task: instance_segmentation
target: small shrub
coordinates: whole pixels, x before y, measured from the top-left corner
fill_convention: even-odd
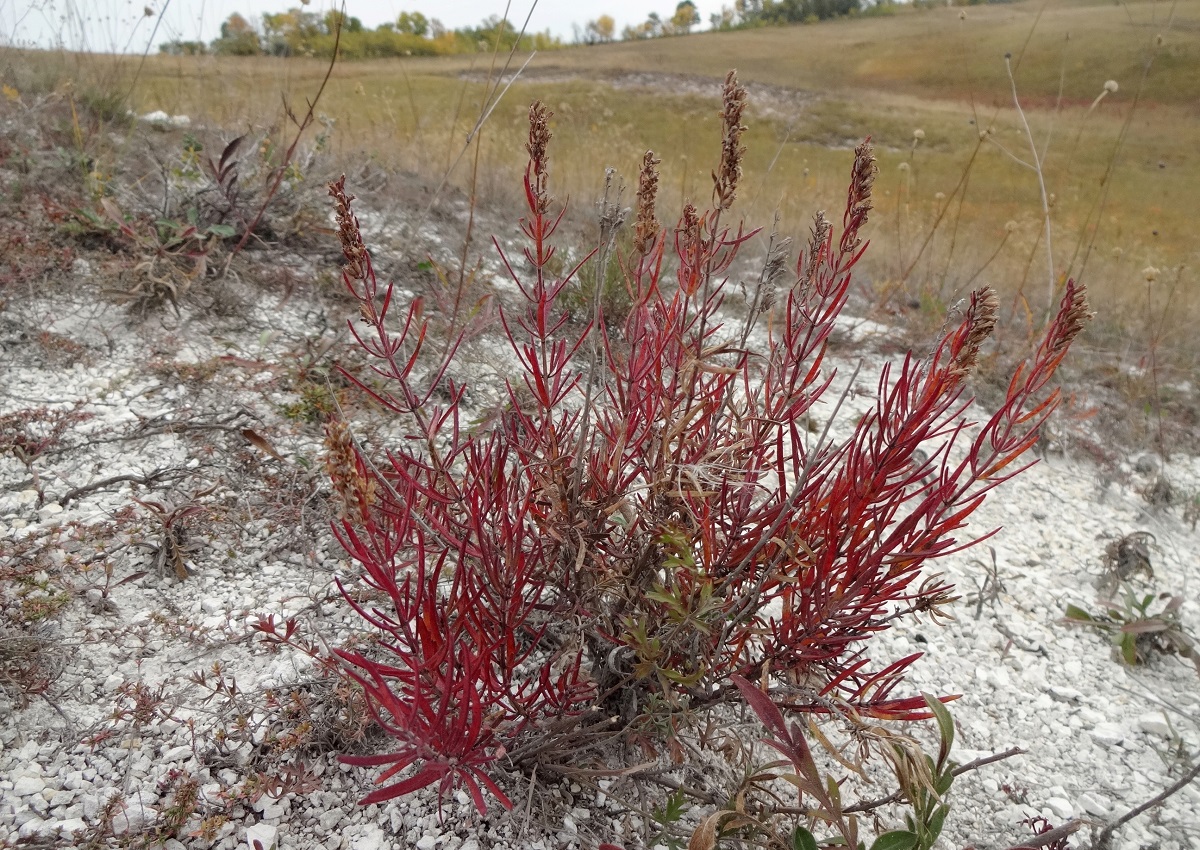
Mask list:
[[[582,756],[602,760],[605,742],[626,741],[748,697],[758,713],[835,715],[861,731],[870,717],[912,720],[942,715],[925,697],[900,692],[915,655],[874,667],[864,651],[869,640],[901,617],[940,614],[953,589],[937,575],[921,577],[923,567],[970,544],[956,538],[990,491],[1025,468],[1020,461],[1059,400],[1049,381],[1089,316],[1082,287],[1070,282],[1033,358],[1017,368],[996,411],[973,430],[964,423],[964,385],[996,320],[997,301],[990,289],[974,292],[962,316],[923,359],[911,354],[879,375],[877,402],[844,437],[809,433],[810,412],[823,400],[834,420],[846,396],[836,397],[826,344],[848,297],[852,270],[867,248],[859,235],[870,211],[876,161],[867,142],[855,151],[841,233],[819,212],[790,284],[777,291],[784,255],[773,250],[740,327],[723,319],[724,275],[751,234],[727,220],[741,177],[743,92],[732,73],[726,82],[722,147],[709,210],[687,204],[674,228],[657,219],[655,158],[648,153],[640,176],[632,252],[620,259],[633,304],[622,323],[596,312],[584,326],[571,325],[564,301],[580,266],[552,276],[553,238],[562,217],[548,191],[549,111],[532,106],[524,187],[524,265],[500,254],[522,301],[500,311],[500,325],[514,359],[506,410],[482,427],[468,427],[465,377],[453,374],[458,339],[429,347],[431,325],[419,300],[401,304],[392,285],[378,282],[343,180],[331,185],[345,261],[343,281],[360,309],[350,331],[372,365],[370,377],[348,377],[402,423],[407,438],[368,458],[344,425],[329,428],[329,469],[344,511],[334,530],[373,593],[366,601],[341,582],[345,600],[381,637],[377,650],[335,650],[344,672],[363,687],[369,712],[394,743],[390,753],[342,757],[345,764],[385,768],[363,804],[382,802],[433,785],[441,795],[461,786],[483,813],[485,789],[506,808],[513,805],[494,778],[501,765],[552,772]],[[944,816],[932,790],[912,823],[924,843]]]
[[[1144,663],[1152,651],[1178,655],[1191,661],[1200,676],[1200,644],[1182,628],[1180,613],[1184,601],[1182,596],[1165,593],[1157,594],[1151,593],[1139,594],[1127,589],[1119,603],[1109,603],[1102,613],[1092,614],[1077,605],[1067,604],[1065,611],[1068,621],[1091,626],[1109,632],[1114,646],[1122,662],[1130,666]],[[1151,608],[1155,602],[1162,602],[1162,606],[1152,613]]]

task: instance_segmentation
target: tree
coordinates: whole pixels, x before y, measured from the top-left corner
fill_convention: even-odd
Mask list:
[[[719,31],[731,30],[735,28],[739,21],[738,14],[735,8],[727,6],[722,6],[719,13],[710,14],[710,25],[712,30]]]
[[[270,54],[283,56],[296,55],[304,55],[311,52],[314,41],[327,32],[325,21],[316,13],[294,8],[282,13],[264,13],[262,17],[263,23],[265,47]]]
[[[330,10],[324,15],[324,29],[327,34],[334,34],[340,29],[344,33],[360,33],[364,31],[363,23],[359,18],[345,15],[342,11]]]
[[[650,12],[646,21],[637,25],[627,25],[621,34],[624,40],[634,40],[654,38],[664,35],[664,25],[657,13]]]
[[[213,52],[220,55],[258,55],[263,51],[260,36],[247,19],[237,13],[233,13],[221,24],[220,37],[211,44]]]
[[[421,37],[429,36],[430,31],[430,22],[421,12],[401,12],[397,20],[396,31]]]
[[[669,21],[670,28],[673,33],[684,35],[689,34],[692,27],[700,23],[700,17],[695,4],[692,0],[681,0],[677,6],[675,12]]]
[[[612,41],[615,36],[615,21],[610,15],[602,15],[598,18],[588,22],[585,26],[582,40],[586,44],[606,43]]]

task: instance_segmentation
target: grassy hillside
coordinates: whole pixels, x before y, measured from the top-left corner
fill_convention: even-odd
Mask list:
[[[986,282],[1002,288],[1016,318],[1039,316],[1049,296],[1040,187],[1031,160],[1030,141],[1014,105],[1003,55],[1011,51],[1017,89],[1036,142],[1051,203],[1055,280],[1084,273],[1117,336],[1108,342],[1132,351],[1153,335],[1156,345],[1192,347],[1189,321],[1200,313],[1192,269],[1200,265],[1190,205],[1200,186],[1200,4],[1059,2],[900,11],[893,16],[580,48],[538,54],[491,115],[481,136],[478,187],[485,199],[511,197],[523,159],[524,117],[529,100],[541,97],[555,112],[554,187],[586,218],[608,165],[632,180],[642,152],[651,147],[663,158],[664,200],[673,207],[685,197],[707,199],[716,152],[718,79],[733,66],[749,86],[753,105],[740,210],[754,224],[768,223],[778,208],[785,232],[802,238],[815,208],[840,208],[852,145],[868,134],[877,142],[881,168],[872,235],[876,247],[863,279],[878,302],[922,304],[934,315],[971,285]],[[421,173],[435,185],[453,162],[481,110],[491,56],[348,63],[337,66],[319,110],[333,120],[332,150],[348,166],[366,160]],[[40,62],[94,63],[88,78],[131,88],[136,109],[186,114],[228,132],[283,123],[281,95],[298,104],[314,93],[326,68],[305,60],[152,57],[132,86],[133,61],[43,57]],[[1141,271],[1150,265],[1164,270],[1155,289],[1148,291]],[[466,186],[473,156],[466,156],[450,180]],[[1095,103],[1107,80],[1120,87]]]
[[[1107,78],[1133,83],[1139,78],[1157,34],[1165,37],[1143,95],[1154,103],[1196,105],[1200,85],[1200,4],[1184,2],[1173,5],[1161,2],[1103,3],[1093,0],[1026,2],[972,7],[916,10],[901,6],[894,15],[834,20],[812,25],[705,34],[647,42],[624,42],[542,54],[536,61],[536,68],[594,73],[635,71],[689,73],[718,77],[735,66],[745,80],[825,92],[848,92],[859,88],[937,99],[968,99],[973,95],[985,102],[1007,103],[1008,82],[1002,58],[1007,51],[1018,57],[1017,78],[1024,97],[1049,102],[1057,98],[1061,77],[1067,102],[1090,102]],[[462,71],[470,59],[455,56],[436,64]]]

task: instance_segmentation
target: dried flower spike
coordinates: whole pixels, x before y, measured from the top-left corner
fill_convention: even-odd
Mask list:
[[[529,138],[526,146],[530,159],[527,177],[528,189],[536,200],[536,207],[539,214],[543,214],[548,210],[551,199],[547,191],[547,148],[552,135],[548,127],[548,122],[553,113],[539,100],[530,105],[529,116]]]
[[[855,149],[855,156],[843,224],[844,230],[840,245],[843,254],[851,253],[858,248],[861,242],[857,234],[866,221],[872,208],[871,197],[873,184],[878,170],[869,137]]]
[[[962,347],[956,354],[950,371],[951,375],[965,375],[970,373],[976,365],[980,347],[993,332],[996,325],[998,309],[998,300],[994,290],[986,287],[971,294],[971,303],[968,314],[967,337]]]
[[[826,257],[828,252],[827,245],[832,228],[823,210],[818,210],[814,215],[807,255],[807,260],[800,284],[807,287],[816,277],[821,261]]]
[[[340,517],[344,520],[370,523],[370,507],[375,499],[376,486],[374,479],[368,477],[356,454],[350,432],[345,422],[338,420],[332,420],[325,425],[325,466],[333,487]]]
[[[647,150],[644,155],[639,176],[637,195],[637,211],[635,225],[635,248],[642,256],[649,252],[661,230],[661,225],[656,216],[656,202],[659,179],[658,165],[662,161],[655,157],[653,151]]]
[[[362,281],[366,275],[366,267],[367,251],[362,239],[359,224],[350,207],[354,197],[345,193],[345,174],[340,179],[329,184],[329,194],[334,200],[339,237],[347,264],[344,271],[352,281]]]
[[[714,206],[719,210],[728,210],[735,200],[737,185],[742,175],[741,162],[747,149],[739,142],[746,127],[740,123],[746,102],[746,90],[737,81],[736,71],[730,71],[725,81],[723,96],[722,127],[722,150],[719,170],[713,172],[714,190]]]

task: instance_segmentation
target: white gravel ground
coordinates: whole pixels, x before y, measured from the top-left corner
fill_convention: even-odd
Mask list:
[[[311,756],[314,789],[240,803],[227,800],[258,762],[249,742],[216,755],[210,736],[237,713],[191,680],[196,673],[235,681],[246,705],[313,676],[309,660],[296,652],[271,653],[247,635],[258,615],[295,616],[333,644],[351,636],[354,626],[331,581],[350,567],[322,523],[318,428],[280,414],[302,400],[284,381],[320,321],[339,328],[343,308],[302,295],[259,294],[225,320],[185,316],[131,327],[120,309],[103,305],[83,287],[9,312],[1,327],[0,416],[38,407],[89,414],[61,437],[69,449],[34,459],[37,480],[12,452],[0,458],[0,564],[37,567],[8,597],[28,601],[68,593],[65,606],[36,630],[60,674],[42,697],[0,696],[0,842],[67,847],[85,844],[112,794],[124,796],[111,830],[134,843],[170,814],[172,781],[183,771],[197,778],[200,813],[161,846],[230,849],[260,841],[265,849],[484,848],[592,848],[605,839],[638,847],[618,809],[580,785],[557,787],[527,811],[519,778],[506,781],[517,811],[478,817],[464,794],[451,801],[441,821],[431,791],[363,810],[354,803],[369,786],[371,772],[339,767],[328,752]],[[1104,546],[1118,535],[1151,531],[1153,579],[1133,579],[1144,592],[1181,594],[1185,627],[1200,635],[1199,536],[1172,510],[1151,511],[1140,492],[1157,472],[1151,461],[1103,470],[1069,452],[1050,455],[995,495],[975,516],[975,531],[1003,528],[989,543],[941,563],[963,594],[951,624],[903,623],[879,638],[871,656],[883,660],[922,650],[910,688],[963,695],[954,705],[960,763],[1017,746],[1027,753],[963,776],[954,787],[950,818],[939,848],[1004,848],[1030,836],[1020,821],[1035,814],[1055,822],[1085,819],[1071,846],[1089,847],[1094,828],[1168,786],[1200,751],[1200,681],[1188,661],[1162,655],[1133,670],[1117,664],[1106,636],[1062,621],[1068,601],[1095,610]],[[1113,846],[1133,850],[1186,850],[1200,846],[1200,785],[1192,785],[1121,830]],[[151,545],[163,539],[151,510],[133,499],[180,501],[215,484],[216,490],[195,497],[202,511],[189,520],[188,580],[155,569]],[[148,488],[121,481],[60,504],[66,492],[115,475],[140,476],[171,469]],[[1174,457],[1166,469],[1177,488],[1200,489],[1200,459]],[[86,348],[77,358],[19,331],[29,320]],[[993,546],[1001,589],[977,606],[974,595],[984,580]],[[229,814],[210,841],[194,835],[206,810]],[[246,441],[244,427],[270,442],[282,461]],[[187,381],[177,364],[210,370],[204,380]],[[172,423],[224,423],[225,429],[171,429]],[[130,710],[141,687],[145,712]],[[266,719],[246,709],[251,727]]]

